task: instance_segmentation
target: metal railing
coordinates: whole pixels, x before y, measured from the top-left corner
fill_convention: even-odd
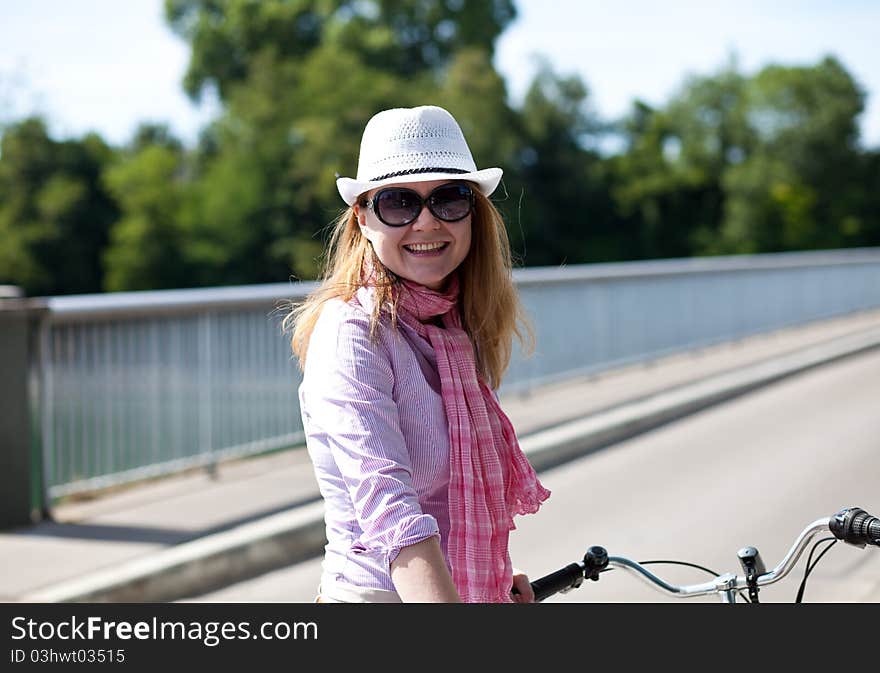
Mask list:
[[[508,392],[527,389],[558,380],[584,375],[782,328],[880,307],[880,248],[831,251],[807,252],[585,265],[562,268],[523,269],[517,275],[519,291],[535,326],[537,349],[531,358],[523,358],[517,350],[502,389]]]
[[[311,282],[237,287],[54,297],[48,299],[49,312],[41,328],[39,354],[33,370],[39,381],[39,414],[46,494],[49,499],[198,466],[212,466],[219,460],[298,445],[303,439],[297,391],[301,376],[279,325],[284,313],[278,302],[301,299],[315,287]],[[536,332],[537,353],[525,359],[517,349],[501,392],[519,392],[554,381],[762,332],[880,306],[880,249],[672,260],[516,270],[515,278]]]

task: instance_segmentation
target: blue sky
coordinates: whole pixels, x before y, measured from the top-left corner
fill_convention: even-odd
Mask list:
[[[518,100],[534,73],[536,56],[543,55],[561,74],[579,74],[590,88],[593,108],[605,119],[622,115],[636,97],[660,106],[671,96],[689,74],[703,75],[715,73],[735,54],[741,71],[751,74],[765,64],[812,65],[828,53],[837,56],[867,94],[862,123],[864,144],[880,147],[880,47],[875,46],[880,29],[880,3],[875,0],[778,0],[771,2],[736,0],[649,2],[645,0],[515,0],[520,16],[501,37],[497,45],[496,65],[506,78],[513,101]],[[139,121],[165,122],[189,143],[217,108],[209,103],[198,109],[187,100],[179,86],[188,60],[187,46],[167,29],[162,18],[163,0],[0,0],[0,123],[31,113],[43,113],[56,137],[75,136],[96,129],[111,143],[126,143]]]

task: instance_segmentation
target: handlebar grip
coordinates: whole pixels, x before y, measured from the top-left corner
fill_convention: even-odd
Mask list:
[[[862,547],[866,544],[880,546],[880,519],[869,514],[861,508],[854,507],[841,510],[830,518],[829,527],[831,531],[837,538]]]
[[[535,601],[539,602],[558,592],[579,586],[584,581],[584,572],[582,567],[576,563],[572,563],[561,569],[531,582],[532,588],[535,594]]]

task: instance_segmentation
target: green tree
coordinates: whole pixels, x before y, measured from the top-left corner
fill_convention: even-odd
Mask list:
[[[637,100],[622,125],[627,144],[625,151],[608,161],[614,176],[613,194],[626,231],[631,231],[631,254],[638,258],[688,256],[697,251],[710,252],[718,236],[724,205],[723,178],[729,167],[743,160],[749,151],[750,139],[744,122],[745,108],[744,100],[746,78],[738,73],[734,61],[714,75],[688,78],[664,108],[655,109]]]
[[[520,223],[522,230],[524,261],[529,265],[557,265],[610,259],[618,253],[619,238],[614,228],[605,167],[595,147],[605,128],[590,109],[588,88],[578,76],[559,76],[547,64],[543,64],[532,81],[521,110],[522,144],[519,153],[522,180]]]
[[[836,60],[828,57],[815,66],[799,67],[768,66],[750,78],[737,72],[735,59],[717,74],[690,78],[666,106],[656,110],[639,103],[625,122],[626,152],[611,159],[615,200],[627,228],[631,229],[638,256],[652,257],[764,252],[848,246],[867,239],[860,234],[868,227],[863,207],[866,166],[858,148],[857,117],[861,110],[863,93]]]
[[[166,17],[172,28],[192,46],[191,60],[184,83],[187,93],[197,97],[206,87],[216,89],[222,99],[227,99],[232,85],[245,81],[250,77],[260,57],[268,52],[283,62],[298,62],[323,45],[330,43],[336,48],[359,54],[363,65],[402,76],[417,75],[426,70],[442,68],[459,49],[477,46],[491,51],[495,40],[517,13],[511,0],[318,0],[166,0]]]
[[[0,258],[0,283],[19,284],[31,295],[95,292],[100,290],[102,274],[101,253],[107,243],[109,228],[118,215],[116,204],[101,182],[102,169],[112,160],[113,152],[98,136],[89,134],[80,140],[54,141],[49,137],[44,122],[38,118],[29,118],[5,128],[0,146]]]
[[[720,238],[720,250],[734,252],[757,252],[783,250],[832,248],[853,245],[860,240],[859,232],[867,225],[860,213],[864,184],[862,172],[864,165],[858,145],[857,119],[863,108],[864,93],[837,60],[827,57],[815,66],[805,67],[768,66],[759,72],[748,84],[747,124],[755,141],[745,160],[731,167],[725,174],[724,186],[727,199]]]
[[[841,227],[843,232],[854,247],[873,246],[880,246],[880,150],[874,150],[866,151],[860,158],[859,167],[859,178],[856,183],[862,188],[859,194],[859,208],[856,216],[844,220]]]
[[[105,171],[104,180],[120,207],[123,215],[113,226],[109,243],[104,255],[106,270],[103,288],[109,291],[183,287],[194,285],[186,262],[185,239],[179,220],[186,193],[185,158],[180,143],[172,138],[166,129],[145,127],[139,131],[130,147]]]

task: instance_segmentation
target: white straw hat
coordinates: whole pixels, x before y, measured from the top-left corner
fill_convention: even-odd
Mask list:
[[[397,108],[385,110],[374,115],[365,126],[360,147],[357,178],[338,177],[337,187],[342,199],[349,205],[353,205],[360,194],[383,185],[404,182],[421,182],[442,179],[460,179],[476,183],[480,191],[487,196],[495,190],[503,174],[500,168],[477,169],[469,148],[459,125],[448,111],[436,106],[422,106],[413,108]]]

